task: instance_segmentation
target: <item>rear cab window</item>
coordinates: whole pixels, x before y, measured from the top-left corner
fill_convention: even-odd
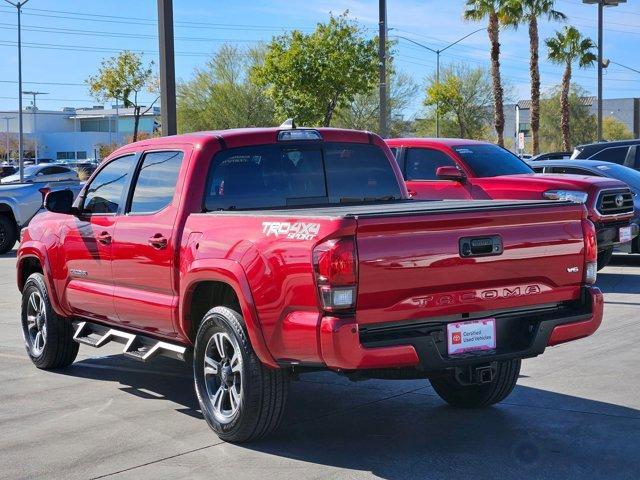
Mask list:
[[[393,168],[383,150],[376,146],[367,144],[326,142],[310,144],[276,144],[235,148],[221,151],[215,155],[210,168],[204,202],[205,211],[272,208],[383,201],[401,199],[401,190]]]

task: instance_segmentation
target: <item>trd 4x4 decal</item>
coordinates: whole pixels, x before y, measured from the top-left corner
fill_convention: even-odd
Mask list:
[[[285,238],[295,240],[312,240],[316,238],[320,229],[320,224],[314,223],[297,222],[293,223],[287,222],[263,222],[263,232],[267,237],[271,236],[280,237],[284,236]]]

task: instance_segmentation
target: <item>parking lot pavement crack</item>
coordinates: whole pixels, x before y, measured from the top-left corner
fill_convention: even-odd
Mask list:
[[[90,478],[90,480],[97,480],[107,478],[111,476],[117,475],[135,470],[136,469],[144,467],[179,457],[189,454],[205,450],[225,443],[223,440],[219,442],[186,451],[144,463],[127,468]]]

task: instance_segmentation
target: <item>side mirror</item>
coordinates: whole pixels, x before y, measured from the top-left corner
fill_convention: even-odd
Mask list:
[[[458,182],[463,183],[466,181],[466,177],[464,173],[455,166],[442,166],[437,168],[436,173],[437,178],[441,180],[449,180]]]
[[[64,214],[73,214],[74,212],[73,206],[74,196],[73,192],[70,190],[59,190],[46,193],[44,201],[44,208],[50,212]]]

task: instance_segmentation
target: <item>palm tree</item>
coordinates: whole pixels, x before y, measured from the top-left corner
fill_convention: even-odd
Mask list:
[[[583,37],[575,27],[565,27],[564,31],[556,32],[556,36],[546,39],[546,43],[548,50],[548,59],[554,63],[566,65],[562,79],[561,98],[561,128],[563,139],[563,149],[570,152],[569,131],[569,92],[571,80],[572,69],[572,65],[576,60],[580,68],[586,68],[592,66],[598,57],[592,51],[595,47],[594,41],[587,37]]]
[[[499,146],[504,146],[504,127],[503,90],[500,73],[500,54],[499,29],[501,23],[506,23],[507,18],[507,8],[508,0],[466,0],[466,6],[463,15],[466,20],[480,21],[488,18],[488,34],[491,46],[491,71],[493,83],[494,119],[494,126],[497,133]]]
[[[538,17],[544,17],[549,20],[562,21],[566,20],[566,15],[554,9],[555,0],[509,0],[507,18],[507,22],[516,27],[520,24],[528,24],[530,47],[531,106],[530,115],[530,121],[532,136],[532,147],[534,155],[539,153],[540,96],[539,50]]]

